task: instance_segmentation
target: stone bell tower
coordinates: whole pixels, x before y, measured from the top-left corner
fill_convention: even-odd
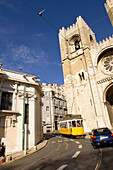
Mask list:
[[[96,40],[95,35],[93,32],[82,18],[80,15],[77,19],[77,22],[68,28],[66,30],[63,26],[63,28],[59,30],[59,37],[60,47],[62,62],[63,72],[64,78],[65,90],[68,107],[68,113],[71,114],[79,114],[84,120],[85,124],[88,124],[86,131],[92,127],[97,127],[98,122],[96,121],[97,113],[94,96],[95,92],[93,90],[92,86],[95,86],[95,75],[90,52],[90,49],[95,48],[97,44]]]
[[[109,17],[112,25],[113,27],[113,0],[106,0],[106,3],[104,4]]]

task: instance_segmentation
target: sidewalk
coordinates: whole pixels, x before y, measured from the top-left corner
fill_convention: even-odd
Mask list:
[[[0,166],[4,165],[10,162],[14,161],[18,159],[20,159],[24,157],[33,153],[42,149],[47,145],[48,141],[49,140],[45,140],[43,141],[34,147],[29,149],[30,150],[24,151],[22,151],[14,153],[11,154],[6,156],[6,162],[2,163],[1,161],[3,158],[4,157],[0,157]]]

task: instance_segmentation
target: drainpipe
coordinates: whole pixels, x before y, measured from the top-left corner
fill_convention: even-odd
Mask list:
[[[25,87],[24,85],[24,89],[23,100],[23,117],[22,130],[22,150],[24,150],[24,125],[25,113]]]

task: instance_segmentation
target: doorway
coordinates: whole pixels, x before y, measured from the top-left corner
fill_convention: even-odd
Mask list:
[[[111,125],[113,128],[113,85],[111,86],[110,86],[106,93],[106,104],[108,112],[108,113],[110,120]]]

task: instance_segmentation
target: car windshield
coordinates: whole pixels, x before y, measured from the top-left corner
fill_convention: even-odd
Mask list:
[[[102,135],[111,134],[111,131],[108,129],[96,129],[95,131],[94,129],[94,134],[95,136]]]

